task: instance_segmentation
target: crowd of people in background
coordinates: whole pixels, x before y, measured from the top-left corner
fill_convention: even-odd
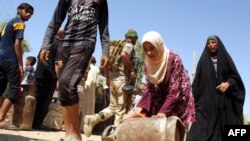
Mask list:
[[[108,25],[108,7],[107,0],[87,0],[83,1],[77,0],[59,0],[51,21],[46,29],[41,49],[37,57],[31,56],[26,58],[24,70],[23,61],[22,41],[24,37],[25,21],[29,21],[35,9],[28,3],[22,3],[17,8],[17,16],[10,20],[1,33],[0,60],[0,91],[1,97],[8,87],[8,91],[2,100],[0,111],[0,129],[17,130],[21,129],[19,124],[5,119],[12,106],[22,100],[21,95],[34,95],[35,101],[34,112],[21,114],[32,114],[30,130],[49,130],[53,128],[44,125],[44,121],[49,111],[49,107],[52,101],[54,93],[59,92],[56,98],[60,103],[62,113],[65,135],[61,140],[66,141],[82,141],[81,132],[88,137],[93,133],[99,134],[109,125],[119,125],[130,118],[143,118],[150,117],[157,118],[178,117],[185,125],[188,141],[211,141],[215,140],[223,141],[224,124],[243,124],[243,108],[245,96],[245,89],[242,80],[232,59],[218,36],[209,36],[197,67],[195,76],[192,85],[187,71],[178,53],[169,49],[160,33],[156,31],[150,31],[144,34],[141,43],[141,47],[145,57],[143,71],[147,82],[136,83],[137,73],[135,54],[135,46],[138,42],[138,34],[136,30],[130,28],[125,35],[125,39],[115,40],[110,40]],[[93,56],[97,35],[99,30],[102,48],[102,54],[101,58]],[[122,87],[131,85],[137,94],[133,96],[124,92]],[[60,27],[65,19],[67,19],[64,29]],[[29,91],[30,87],[35,85],[35,91]],[[97,58],[100,62],[100,66],[95,66]],[[79,5],[89,6],[81,10]],[[23,109],[17,108],[13,115]],[[36,69],[33,67],[37,61]],[[68,13],[73,11],[77,13]]]

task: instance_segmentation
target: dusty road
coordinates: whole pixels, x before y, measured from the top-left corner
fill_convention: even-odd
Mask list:
[[[0,129],[0,141],[58,141],[59,139],[64,137],[64,131],[15,131]],[[83,134],[82,133],[82,137],[83,141],[101,141],[101,136],[97,136],[93,135],[92,136],[88,138]]]

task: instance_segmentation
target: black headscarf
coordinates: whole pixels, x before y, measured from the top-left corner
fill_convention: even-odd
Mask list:
[[[206,141],[213,140],[222,140],[224,125],[229,124],[243,124],[243,108],[245,96],[245,90],[244,85],[235,65],[232,59],[226,50],[223,44],[218,36],[210,36],[207,41],[213,39],[217,40],[218,44],[217,57],[217,73],[215,70],[208,47],[207,48],[207,43],[199,61],[197,66],[196,73],[192,86],[195,103],[196,108],[197,120],[192,126],[188,136],[188,140],[192,141],[199,140],[199,141],[206,140]],[[215,88],[223,82],[228,82],[230,85],[226,92],[222,93]]]

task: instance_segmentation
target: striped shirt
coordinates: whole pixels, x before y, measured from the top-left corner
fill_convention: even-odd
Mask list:
[[[64,29],[65,31],[65,36],[62,42],[62,46],[66,47],[69,46],[82,46],[85,42],[96,43],[97,31],[97,26],[99,27],[100,39],[103,50],[102,54],[107,56],[109,51],[108,46],[110,42],[109,36],[108,23],[108,8],[106,0],[100,0],[100,3],[96,3],[92,0],[60,0],[55,10],[54,14],[45,34],[43,42],[42,47],[46,49],[50,48],[53,42],[54,37],[57,31],[61,26],[67,15],[67,21]]]

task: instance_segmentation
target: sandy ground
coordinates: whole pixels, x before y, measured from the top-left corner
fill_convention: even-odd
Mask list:
[[[0,141],[57,141],[61,138],[63,138],[65,134],[64,131],[28,131],[15,131],[0,129]],[[82,133],[82,137],[83,141],[101,141],[101,136],[97,136],[93,135],[92,136],[88,138],[83,134]]]

